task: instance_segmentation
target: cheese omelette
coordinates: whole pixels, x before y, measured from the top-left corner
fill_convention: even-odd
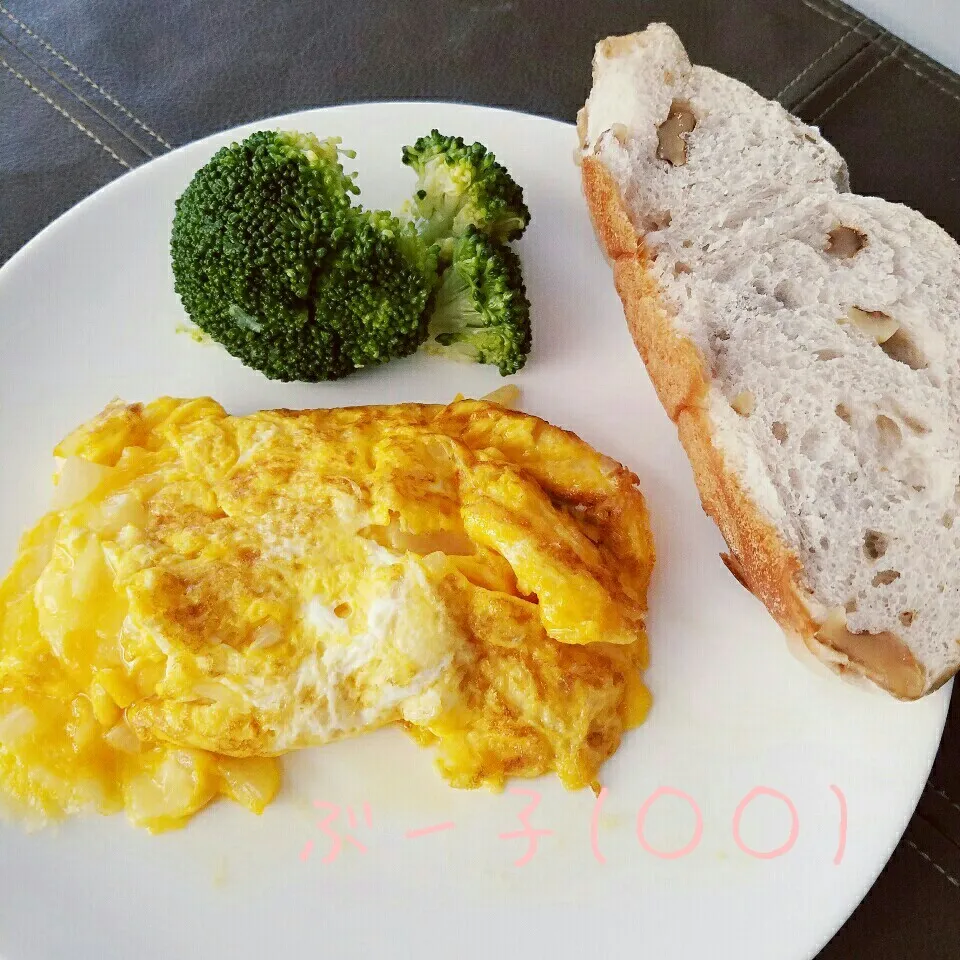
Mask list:
[[[179,825],[219,794],[260,812],[278,790],[278,755],[396,723],[436,752],[440,773],[456,787],[502,786],[507,778],[556,772],[567,787],[596,786],[600,766],[617,749],[624,731],[642,722],[651,702],[640,675],[646,665],[645,596],[654,554],[645,506],[633,475],[574,436],[534,417],[481,401],[229,415],[211,399],[161,399],[146,405],[115,402],[57,446],[61,463],[53,508],[23,540],[18,558],[0,589],[0,792],[22,812],[46,818],[85,809],[126,812],[132,821],[153,831]]]

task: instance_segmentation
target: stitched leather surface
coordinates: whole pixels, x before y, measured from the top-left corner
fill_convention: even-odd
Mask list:
[[[360,100],[431,98],[501,105],[572,121],[589,88],[589,62],[594,41],[605,35],[636,29],[652,19],[668,20],[681,34],[693,59],[737,76],[820,126],[849,161],[854,189],[911,204],[960,237],[960,79],[836,0],[554,0],[548,5],[536,0],[291,0],[269,4],[240,0],[0,0],[0,264],[57,215],[114,177],[177,145],[241,122],[305,107]],[[960,953],[960,704],[955,701],[944,742],[919,808],[892,860],[857,912],[820,956],[825,960],[845,958],[955,960]],[[737,956],[719,944],[717,956]]]

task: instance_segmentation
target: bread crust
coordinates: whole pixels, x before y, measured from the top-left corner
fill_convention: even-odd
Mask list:
[[[823,633],[810,608],[811,595],[802,582],[802,563],[745,490],[736,473],[726,465],[722,452],[713,441],[711,422],[706,408],[711,376],[695,343],[676,329],[649,266],[649,257],[629,218],[617,184],[598,158],[587,154],[581,164],[583,190],[597,236],[612,263],[615,282],[634,343],[642,357],[663,407],[677,426],[679,438],[690,461],[703,508],[717,524],[732,553],[723,557],[729,569],[764,605],[787,634],[800,637],[811,652],[837,673],[852,672],[867,678],[900,699],[916,699],[930,690],[924,669],[904,643],[892,633],[856,635],[842,629]]]

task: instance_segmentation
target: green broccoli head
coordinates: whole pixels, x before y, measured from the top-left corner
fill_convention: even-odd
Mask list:
[[[197,174],[177,202],[171,244],[175,288],[194,323],[238,359],[272,379],[314,381],[337,379],[359,368],[413,352],[425,336],[424,310],[436,283],[436,255],[410,227],[385,214],[370,214],[351,206],[351,197],[359,192],[351,176],[343,171],[338,139],[321,140],[310,134],[264,131],[222,149]]]
[[[454,238],[461,236],[469,226],[474,226],[499,243],[519,238],[531,218],[521,189],[508,172],[481,143],[467,145],[462,138],[444,136],[434,129],[429,136],[420,138],[414,145],[403,148],[402,160],[418,174],[417,190],[410,205],[413,218],[426,243],[441,242],[444,255],[450,257]]]
[[[312,295],[312,322],[321,329],[336,331],[340,355],[352,370],[378,364],[414,353],[427,336],[427,307],[437,281],[437,248],[425,245],[411,224],[403,223],[389,213],[355,210],[348,217],[344,240],[319,273]]]
[[[505,377],[523,368],[531,346],[530,304],[526,296],[519,257],[507,246],[490,239],[474,227],[470,227],[453,245],[452,262],[443,274],[430,319],[425,349],[429,352],[480,363],[494,364]]]

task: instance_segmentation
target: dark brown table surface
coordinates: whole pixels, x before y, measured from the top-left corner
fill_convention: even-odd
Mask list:
[[[422,98],[498,105],[572,121],[588,90],[591,47],[602,36],[633,31],[652,20],[666,20],[680,32],[693,60],[737,76],[820,127],[850,162],[853,189],[913,205],[960,238],[960,78],[836,0],[539,0],[354,0],[288,0],[272,3],[232,0],[0,0],[0,265],[57,215],[123,172],[184,143],[233,125],[302,108],[352,101]],[[953,960],[960,955],[960,711],[955,701],[940,752],[917,810],[888,866],[854,915],[821,954],[823,960],[843,958]],[[738,957],[736,945],[717,944],[717,957]]]

